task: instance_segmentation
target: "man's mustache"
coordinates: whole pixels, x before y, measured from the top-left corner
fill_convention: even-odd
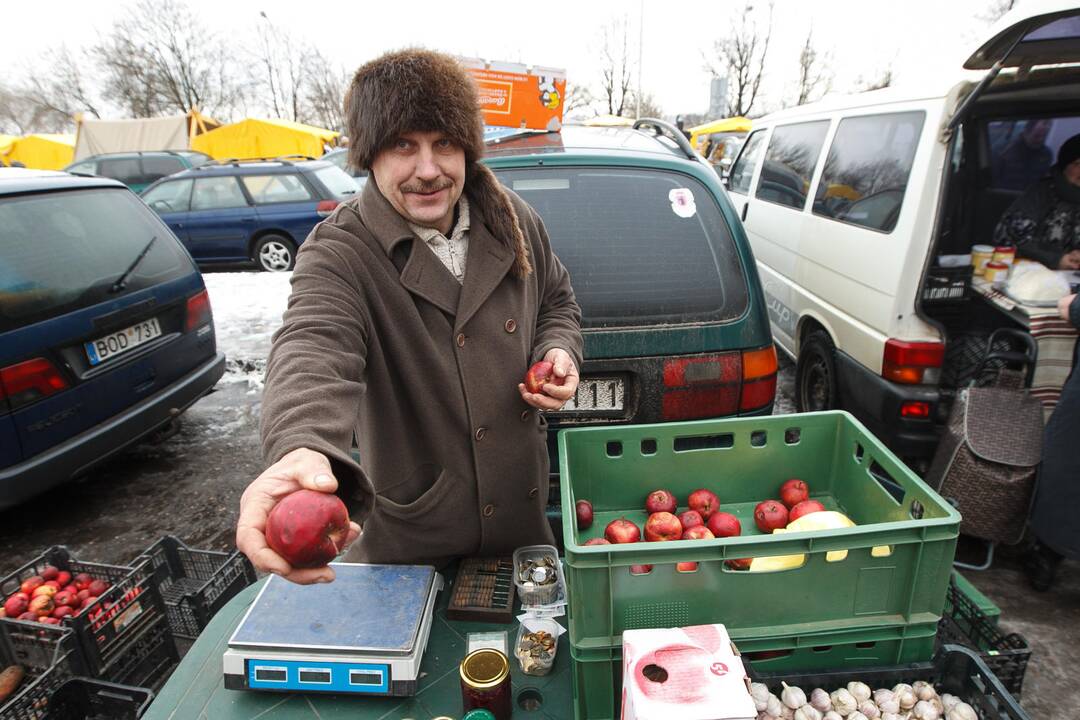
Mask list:
[[[419,193],[428,194],[437,192],[452,187],[454,183],[450,180],[436,180],[428,182],[421,181],[403,184],[400,188],[403,193]]]

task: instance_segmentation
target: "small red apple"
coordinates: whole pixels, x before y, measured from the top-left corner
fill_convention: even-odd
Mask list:
[[[652,492],[647,496],[645,504],[645,510],[650,514],[662,512],[675,513],[677,509],[677,502],[675,497],[669,490],[660,489]]]
[[[694,510],[686,510],[678,515],[680,522],[685,530],[695,526],[702,526],[705,524],[704,519],[698,511]]]
[[[584,543],[585,546],[610,545],[611,544],[606,538],[593,538],[589,540]]]
[[[733,570],[742,571],[749,570],[751,565],[751,559],[747,558],[743,558],[739,559],[730,559],[724,562],[726,566]]]
[[[86,598],[90,597],[89,590],[85,589],[77,590],[76,596],[80,607],[84,605]]]
[[[81,590],[87,588],[94,579],[87,573],[79,573],[74,576],[73,581],[76,586]]]
[[[295,568],[315,568],[324,566],[335,558],[348,537],[350,526],[346,505],[334,494],[303,489],[290,493],[278,502],[271,511],[267,519],[265,534],[268,545]]]
[[[693,491],[688,498],[688,505],[690,509],[698,512],[705,521],[720,507],[720,501],[717,495],[709,490],[703,488]]]
[[[59,590],[62,586],[55,580],[46,580],[43,584],[43,586],[49,586]]]
[[[72,582],[72,574],[67,571],[59,571],[59,572],[56,578],[57,582],[61,584],[61,586],[66,586]]]
[[[41,595],[32,597],[28,606],[28,611],[40,616],[50,614],[55,607],[52,597],[48,595]]]
[[[765,533],[769,533],[778,528],[785,528],[788,522],[788,510],[782,503],[776,500],[767,500],[760,503],[755,507],[754,514],[755,523],[760,530]]]
[[[53,597],[54,603],[58,606],[76,607],[79,601],[78,600],[77,594],[69,591],[64,590],[57,593]]]
[[[38,575],[34,575],[23,581],[20,586],[20,591],[30,596],[34,590],[44,584],[44,579]]]
[[[653,568],[653,565],[649,564],[630,565],[630,574],[635,575],[647,574],[651,572]]]
[[[554,367],[552,363],[545,360],[541,360],[530,367],[527,372],[524,380],[524,384],[528,392],[536,394],[542,392],[544,384],[554,381]]]
[[[681,539],[686,540],[693,540],[714,539],[714,534],[706,527],[702,525],[698,525],[685,529]]]
[[[707,527],[715,537],[729,537],[741,535],[741,524],[737,517],[730,513],[724,512],[716,512],[708,520]]]
[[[95,596],[101,596],[109,587],[108,583],[101,580],[94,580],[86,587],[90,595]]]
[[[27,611],[29,603],[29,599],[24,593],[16,593],[9,597],[5,602],[3,607],[7,617],[16,617]]]
[[[84,610],[94,604],[98,599],[96,596],[88,596],[82,603],[80,606],[80,610]],[[98,612],[100,612],[102,608],[97,608]]]
[[[49,565],[42,569],[41,576],[45,581],[56,580],[59,574],[59,569],[53,566]]]
[[[43,616],[38,618],[39,622],[44,624],[57,625],[61,623],[60,619],[52,616]]]
[[[779,496],[781,500],[788,509],[799,503],[809,499],[809,490],[807,484],[803,481],[796,478],[792,478],[783,483],[779,491]]]
[[[685,561],[676,563],[676,572],[695,572],[698,567],[698,563],[696,562]]]
[[[64,617],[70,616],[74,614],[74,609],[69,606],[64,605],[54,608],[51,614],[51,617],[61,619]]]
[[[805,500],[792,507],[789,513],[788,523],[792,522],[805,515],[815,512],[825,511],[825,507],[822,503],[816,500]]]
[[[606,527],[604,537],[612,544],[632,543],[640,541],[640,531],[637,525],[623,517],[610,522]]]
[[[678,518],[670,512],[662,511],[651,514],[645,523],[645,540],[651,542],[676,540],[681,539],[683,530]]]
[[[37,613],[26,611],[21,614],[15,619],[25,621],[37,622],[39,617]]]
[[[594,516],[592,504],[586,499],[576,501],[575,508],[579,531],[589,528],[593,522]]]
[[[33,591],[31,598],[43,595],[51,597],[55,595],[58,591],[56,588],[50,585],[41,585]]]

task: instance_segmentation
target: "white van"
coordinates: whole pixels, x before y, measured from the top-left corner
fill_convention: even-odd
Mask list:
[[[941,73],[952,77],[916,92],[895,88],[827,99],[757,119],[726,181],[730,196],[741,217],[757,260],[776,343],[796,361],[796,403],[800,412],[838,407],[851,411],[913,467],[923,467],[933,453],[955,389],[970,377],[973,351],[977,354],[990,330],[1007,322],[987,304],[964,297],[945,303],[931,302],[930,286],[942,279],[934,261],[940,255],[969,253],[972,245],[991,243],[997,219],[1026,186],[1047,170],[1061,142],[1080,131],[1080,13],[1077,3],[1028,3],[999,21],[987,42],[963,65],[969,72]],[[1004,163],[1025,127],[1041,122],[1045,149],[1025,155],[1020,167]]]

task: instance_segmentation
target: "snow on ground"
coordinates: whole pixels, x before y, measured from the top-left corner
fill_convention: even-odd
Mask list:
[[[280,325],[290,290],[291,273],[241,272],[204,273],[204,280],[209,294],[214,317],[218,349],[226,354],[227,368],[222,382],[245,382],[252,393],[261,390],[272,335]]]

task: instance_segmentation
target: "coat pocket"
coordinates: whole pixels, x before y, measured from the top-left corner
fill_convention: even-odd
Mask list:
[[[438,470],[434,482],[415,499],[406,503],[397,502],[380,493],[376,495],[376,505],[382,512],[401,520],[411,521],[439,506],[455,485],[454,478],[444,470]],[[433,466],[426,465],[414,471],[414,476]]]

